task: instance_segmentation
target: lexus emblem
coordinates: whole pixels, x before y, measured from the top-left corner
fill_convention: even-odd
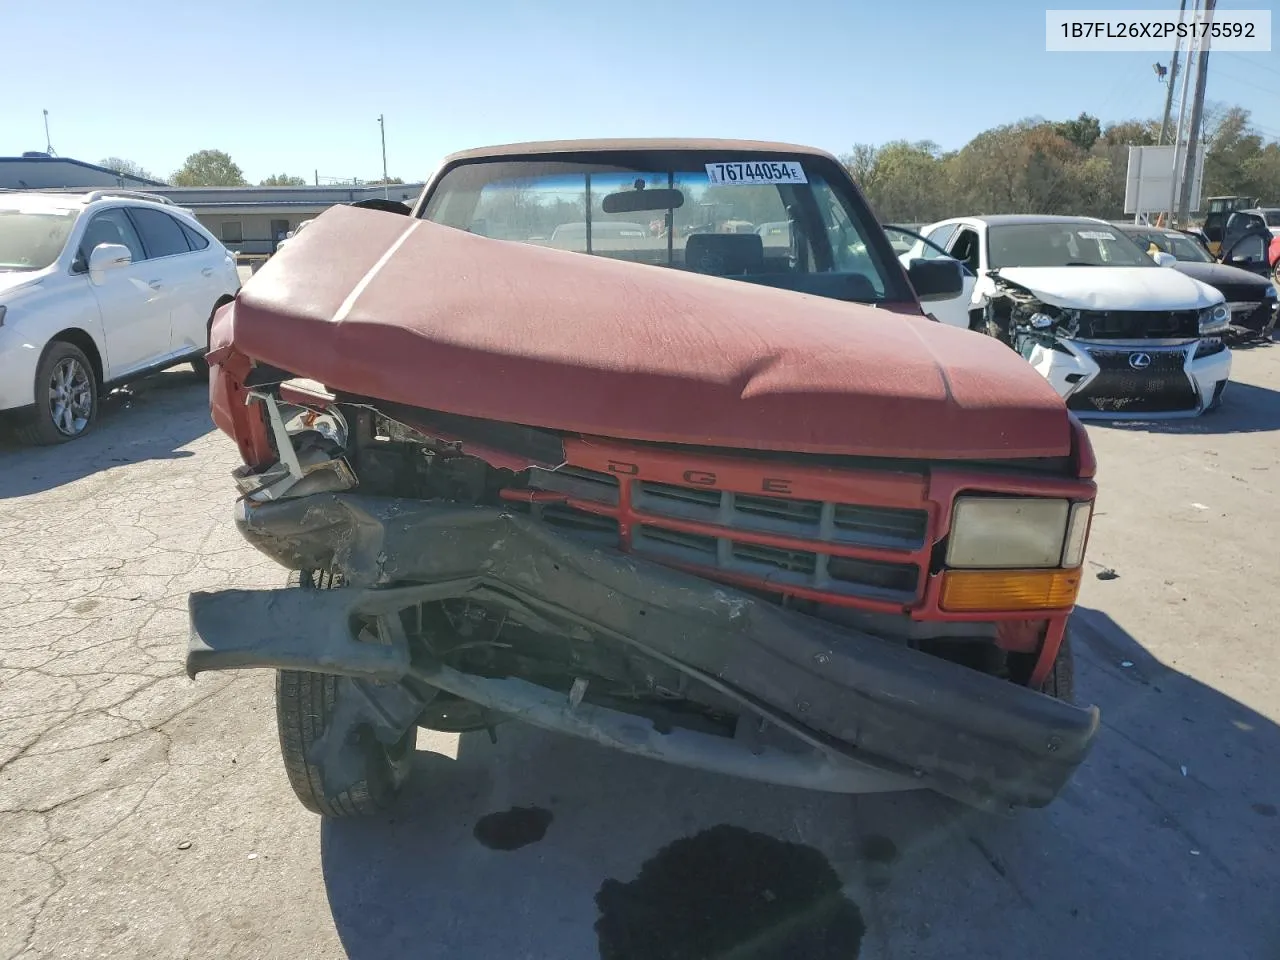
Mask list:
[[[1150,354],[1143,352],[1136,352],[1129,355],[1128,359],[1128,363],[1131,368],[1135,370],[1143,370],[1149,367],[1152,362],[1152,358]]]

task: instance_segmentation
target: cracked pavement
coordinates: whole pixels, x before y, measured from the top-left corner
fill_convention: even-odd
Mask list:
[[[275,737],[272,678],[266,671],[184,676],[186,595],[193,589],[277,586],[285,573],[241,542],[231,523],[233,444],[210,428],[203,386],[183,367],[110,398],[97,432],[66,447],[33,451],[0,444],[0,958],[202,958],[597,957],[595,893],[606,878],[628,881],[663,844],[725,822],[822,850],[866,921],[861,957],[1129,956],[1259,958],[1280,957],[1280,918],[1273,909],[1280,859],[1280,659],[1275,653],[1277,504],[1280,480],[1280,344],[1239,351],[1225,409],[1196,423],[1091,428],[1102,467],[1089,570],[1115,570],[1116,579],[1087,578],[1077,622],[1078,696],[1101,705],[1105,724],[1096,749],[1064,795],[1050,808],[995,821],[926,794],[854,798],[807,794],[673,769],[533,730],[503,725],[496,747],[483,735],[419,734],[419,752],[406,796],[393,815],[364,822],[323,822],[298,806],[286,782]],[[553,816],[544,839],[516,851],[486,850],[471,834],[479,816],[522,804],[545,807]],[[867,857],[869,838],[893,856]]]

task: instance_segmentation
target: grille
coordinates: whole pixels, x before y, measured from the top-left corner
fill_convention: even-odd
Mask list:
[[[1085,339],[1142,339],[1195,337],[1199,335],[1199,315],[1196,310],[1182,311],[1085,311],[1081,313],[1080,336]]]
[[[1151,374],[1175,372],[1183,373],[1185,365],[1185,351],[1181,349],[1174,351],[1141,350],[1136,348],[1125,350],[1090,350],[1090,355],[1104,372],[1136,373]],[[1150,359],[1150,365],[1141,371],[1135,371],[1130,364],[1130,358],[1139,353],[1145,353]]]
[[[689,488],[640,480],[633,485],[633,506],[643,513],[719,524],[739,529],[786,535],[837,543],[908,550],[918,549],[924,545],[928,524],[927,511],[874,506],[824,503],[819,501],[750,495]]]
[[[1084,389],[1068,397],[1068,407],[1074,410],[1102,412],[1143,413],[1176,412],[1196,409],[1199,401],[1192,382],[1185,372],[1185,351],[1136,350],[1091,350],[1090,354],[1100,367],[1100,372]],[[1152,362],[1143,370],[1133,370],[1129,359],[1139,353],[1146,354]]]
[[[547,524],[586,539],[605,545],[616,545],[620,533],[617,518],[593,514],[561,504],[539,504],[533,506],[533,514]]]
[[[602,474],[578,468],[562,468],[556,471],[532,471],[529,484],[541,490],[560,492],[580,502],[578,507],[566,504],[535,504],[533,510],[547,522],[575,535],[610,544],[628,541],[633,551],[660,561],[697,566],[759,581],[763,588],[799,588],[820,593],[909,604],[920,590],[920,568],[928,539],[929,514],[926,510],[738,493]],[[865,547],[892,555],[868,559],[837,555],[839,551]],[[604,508],[604,514],[585,510],[587,500]],[[696,532],[671,525],[699,526]],[[710,475],[692,471],[687,476],[699,478]]]

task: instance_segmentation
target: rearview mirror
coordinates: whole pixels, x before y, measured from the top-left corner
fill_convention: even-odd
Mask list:
[[[91,281],[95,284],[102,284],[108,271],[128,266],[133,261],[129,248],[121,244],[103,243],[98,245],[91,251],[89,259],[89,270]]]
[[[1150,255],[1157,265],[1164,267],[1168,267],[1173,265],[1177,262],[1177,258],[1173,255],[1167,252],[1162,251],[1158,251]]]
[[[679,189],[657,189],[633,190],[615,192],[606,195],[602,202],[603,211],[608,214],[650,211],[660,211],[680,208],[684,203],[684,195]]]
[[[949,258],[939,258],[931,260],[912,259],[907,270],[909,280],[919,300],[925,302],[950,299],[961,295],[963,291],[963,271],[959,261]]]

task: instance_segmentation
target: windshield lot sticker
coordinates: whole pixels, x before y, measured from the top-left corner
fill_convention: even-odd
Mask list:
[[[795,161],[751,161],[749,162],[709,163],[705,165],[710,185],[778,184],[800,184],[809,182],[800,163]]]
[[[1078,231],[1077,234],[1080,238],[1090,240],[1099,240],[1114,241],[1116,238],[1113,233],[1102,231]]]

